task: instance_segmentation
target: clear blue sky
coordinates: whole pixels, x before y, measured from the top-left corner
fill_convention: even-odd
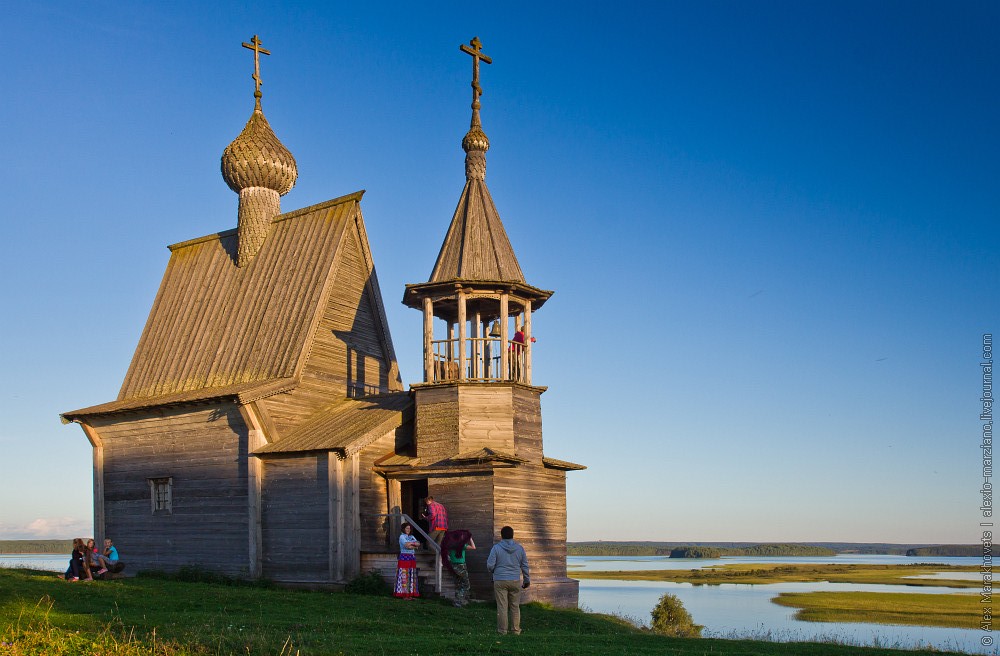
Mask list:
[[[252,55],[239,44],[257,33],[273,55],[262,60],[263,108],[274,130],[299,161],[299,183],[281,202],[286,211],[366,188],[363,209],[405,383],[418,381],[421,316],[400,303],[404,284],[427,280],[464,181],[462,138],[469,125],[470,59],[457,46],[478,34],[495,63],[483,67],[483,123],[490,140],[487,181],[530,284],[557,292],[536,316],[536,383],[550,387],[543,397],[546,454],[590,467],[569,475],[569,539],[978,542],[980,336],[999,330],[996,228],[1000,198],[1000,6],[995,2],[732,2],[416,3],[120,3],[18,3],[5,9],[3,98],[0,108],[3,237],[0,241],[0,336],[2,340],[0,538],[65,537],[91,533],[91,452],[80,427],[60,425],[57,413],[115,399],[168,259],[166,245],[236,226],[237,198],[219,176],[219,157],[253,109]]]

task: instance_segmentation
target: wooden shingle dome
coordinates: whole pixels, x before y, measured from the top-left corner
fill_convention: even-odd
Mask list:
[[[287,194],[295,184],[297,177],[297,165],[291,153],[276,136],[262,111],[259,69],[259,53],[271,54],[260,47],[260,41],[255,35],[250,44],[242,44],[255,52],[255,107],[242,132],[224,151],[221,160],[221,172],[228,186],[239,194],[237,266],[244,267],[250,263],[268,236],[272,219],[280,214],[280,196]]]

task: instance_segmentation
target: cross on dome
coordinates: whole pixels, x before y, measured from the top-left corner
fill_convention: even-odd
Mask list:
[[[254,97],[259,100],[262,96],[260,89],[262,82],[260,75],[260,65],[259,54],[271,55],[269,51],[261,47],[262,43],[257,35],[253,35],[250,43],[243,42],[242,46],[254,51],[254,73],[252,77],[255,82],[255,90]]]
[[[493,59],[481,52],[482,44],[478,37],[474,37],[470,42],[471,47],[464,44],[459,45],[461,50],[473,57],[473,78],[472,82],[473,94],[473,100],[472,107],[475,112],[480,108],[479,98],[482,94],[482,89],[479,83],[479,64],[480,60],[487,64],[491,64]],[[474,120],[478,115],[478,113],[474,113]]]

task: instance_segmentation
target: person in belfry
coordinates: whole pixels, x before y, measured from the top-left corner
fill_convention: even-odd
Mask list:
[[[493,546],[487,560],[487,568],[493,576],[495,597],[497,606],[497,633],[503,635],[509,632],[517,636],[521,633],[519,608],[521,591],[530,586],[529,566],[525,550],[521,545],[513,540],[514,532],[512,527],[504,526],[501,530],[501,541]]]
[[[440,546],[448,529],[448,516],[446,508],[440,503],[436,502],[433,496],[429,495],[425,498],[426,507],[422,516],[428,521],[431,538]]]

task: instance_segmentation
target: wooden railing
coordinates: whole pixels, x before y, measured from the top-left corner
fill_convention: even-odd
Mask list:
[[[459,339],[432,340],[433,356],[433,379],[427,382],[447,382],[461,379],[474,382],[496,382],[509,381],[526,382],[526,346],[516,342],[508,342],[507,371],[503,371],[501,339],[493,337],[485,338],[466,338],[465,375],[460,377]]]
[[[435,580],[436,590],[440,593],[442,586],[442,571],[441,548],[420,526],[417,522],[404,513],[362,513],[364,517],[383,518],[388,518],[388,526],[397,528],[405,522],[410,524],[413,530],[420,534],[424,539],[426,545],[435,552]],[[385,531],[386,542],[379,546],[398,552],[398,532],[394,537],[390,534],[394,531]]]

